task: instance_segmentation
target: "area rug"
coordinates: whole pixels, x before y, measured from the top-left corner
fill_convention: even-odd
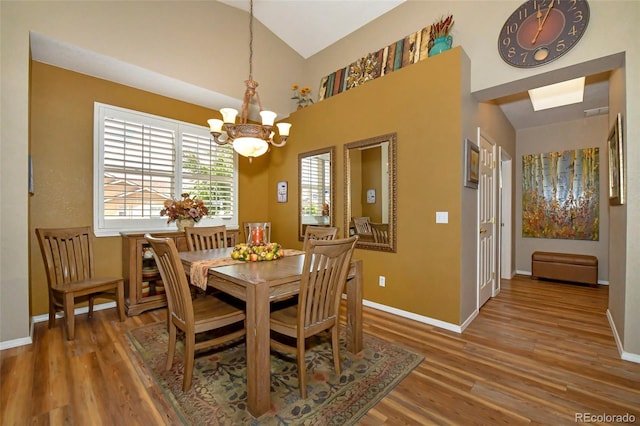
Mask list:
[[[308,384],[308,399],[300,399],[295,358],[272,350],[271,357],[271,410],[256,420],[246,409],[246,368],[244,340],[218,348],[196,353],[192,389],[182,393],[183,347],[179,340],[172,369],[165,371],[168,336],[165,322],[146,325],[132,330],[127,333],[132,344],[185,424],[193,425],[352,425],[390,391],[423,360],[423,356],[369,335],[364,334],[364,350],[355,355],[345,350],[344,332],[341,339],[342,375],[334,373],[329,334],[309,339],[306,357]]]

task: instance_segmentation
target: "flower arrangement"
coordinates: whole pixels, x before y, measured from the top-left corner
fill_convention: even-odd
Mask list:
[[[310,96],[311,96],[311,88],[308,86],[301,87],[295,82],[290,89],[295,93],[291,99],[296,100],[299,107],[304,107],[310,104],[314,103]]]
[[[231,258],[235,260],[252,261],[270,261],[278,259],[280,257],[284,256],[284,251],[280,244],[272,242],[272,243],[256,245],[250,245],[243,243],[235,245],[231,253]]]
[[[191,198],[189,193],[181,193],[182,200],[166,200],[164,203],[164,207],[160,212],[160,216],[168,216],[167,224],[177,220],[186,219],[192,219],[197,222],[208,214],[208,209],[202,200],[200,199]]]
[[[447,17],[443,17],[439,20],[433,23],[431,29],[431,39],[435,40],[435,39],[449,35],[454,24],[453,15],[449,14]]]

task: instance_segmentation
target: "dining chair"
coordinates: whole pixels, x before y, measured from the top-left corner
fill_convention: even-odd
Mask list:
[[[185,227],[185,234],[189,251],[202,250],[208,249],[223,248],[227,247],[227,240],[226,225],[219,225],[221,226],[201,227]]]
[[[145,238],[151,244],[158,267],[165,286],[168,306],[169,340],[166,369],[171,370],[176,346],[177,330],[184,332],[184,358],[183,391],[187,391],[191,388],[195,355],[195,351],[208,348],[237,339],[245,335],[246,331],[244,326],[245,314],[243,307],[236,306],[231,302],[223,300],[222,296],[206,294],[202,297],[192,299],[188,281],[175,244],[171,238],[156,238],[146,233]],[[209,339],[196,341],[197,334],[225,327],[224,334],[216,334]]]
[[[39,228],[36,231],[46,271],[49,295],[49,329],[54,328],[56,312],[63,311],[68,340],[73,340],[75,336],[75,304],[80,301],[88,300],[88,317],[92,319],[94,302],[95,298],[106,298],[115,300],[120,321],[125,321],[124,302],[124,281],[122,277],[95,277],[95,260],[93,252],[93,242],[94,236],[91,227],[82,227],[49,229]]]
[[[357,235],[358,234],[371,234],[370,218],[368,217],[354,217],[353,220]]]
[[[341,374],[339,347],[339,307],[351,260],[358,236],[343,239],[325,240],[309,240],[302,270],[298,304],[271,312],[270,327],[272,331],[271,345],[274,349],[294,354],[297,359],[298,378],[301,397],[307,398],[306,380],[305,343],[306,338],[327,330],[331,331],[332,348],[334,367],[337,374]],[[280,340],[278,334],[297,340],[295,347]]]
[[[390,240],[389,239],[389,225],[380,223],[371,223],[370,225],[374,240],[375,243],[389,244]]]
[[[330,227],[309,225],[305,229],[303,244],[303,250],[306,250],[308,243],[308,241],[313,239],[320,240],[332,240],[336,237],[338,229],[337,227]]]
[[[255,223],[259,223],[264,225],[265,230],[265,234],[264,237],[267,242],[271,242],[271,222],[255,222],[251,221],[253,222],[244,222],[243,227],[244,227],[245,241],[245,242],[249,243],[250,237],[250,225]]]

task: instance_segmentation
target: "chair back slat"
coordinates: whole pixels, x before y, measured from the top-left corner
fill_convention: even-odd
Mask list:
[[[358,234],[370,234],[371,232],[370,218],[368,217],[354,217],[353,219],[354,225]]]
[[[145,237],[152,247],[158,268],[165,286],[170,317],[172,322],[179,324],[180,329],[194,331],[194,313],[189,286],[184,269],[180,260],[178,252],[174,242],[172,238],[155,238],[146,233]]]
[[[189,251],[222,248],[227,247],[227,236],[225,224],[220,226],[204,227],[185,227],[185,234]]]
[[[303,242],[303,250],[306,250],[309,240],[313,239],[322,240],[333,240],[336,236],[338,231],[338,227],[318,226],[312,225],[308,225],[305,229],[304,237]]]
[[[374,242],[378,243],[387,244],[390,242],[389,233],[389,224],[375,223],[370,223],[371,229],[374,238]]]
[[[93,244],[93,234],[90,227],[80,227],[64,229],[40,229],[36,230],[47,273],[47,278],[51,287],[89,279],[94,276]]]
[[[298,331],[304,334],[304,330],[322,323],[333,320],[338,314],[341,295],[343,291],[349,269],[352,256],[358,236],[354,236],[349,238],[336,240],[309,240],[301,278],[298,315]]]

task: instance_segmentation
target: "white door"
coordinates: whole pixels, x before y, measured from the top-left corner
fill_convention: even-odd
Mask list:
[[[479,182],[478,188],[479,192],[478,208],[479,230],[478,254],[479,258],[478,285],[478,309],[492,296],[496,279],[495,268],[495,208],[496,193],[495,176],[495,153],[494,146],[481,132],[478,127],[478,136],[480,153]]]

